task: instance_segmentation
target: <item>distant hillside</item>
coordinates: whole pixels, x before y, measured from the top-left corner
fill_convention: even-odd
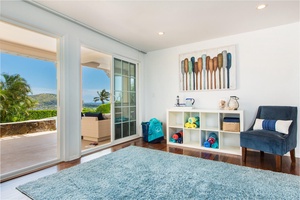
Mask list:
[[[38,102],[37,106],[33,109],[38,110],[48,109],[51,110],[56,110],[57,108],[57,96],[56,94],[52,94],[42,93],[44,94],[30,95],[30,97]]]
[[[30,96],[30,97],[38,102],[38,103],[34,109],[35,110],[56,110],[57,108],[57,95],[55,94],[41,93],[43,94],[31,95]],[[100,105],[103,103],[97,102],[89,102],[83,104],[83,107],[87,108],[91,108],[95,109]]]

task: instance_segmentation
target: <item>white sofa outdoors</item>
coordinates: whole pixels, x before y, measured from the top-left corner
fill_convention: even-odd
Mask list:
[[[99,118],[94,116],[82,116],[81,123],[81,133],[84,140],[93,141],[98,142],[110,139],[111,133],[111,120],[109,119],[105,119],[99,120]]]

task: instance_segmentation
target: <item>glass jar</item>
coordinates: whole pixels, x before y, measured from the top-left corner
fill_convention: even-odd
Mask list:
[[[239,104],[237,100],[240,99],[236,96],[230,96],[230,99],[228,103],[228,106],[230,110],[237,110],[239,108]]]

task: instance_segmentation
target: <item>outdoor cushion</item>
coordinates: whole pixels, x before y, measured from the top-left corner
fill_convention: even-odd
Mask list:
[[[104,120],[102,113],[96,113],[88,112],[83,115],[86,117],[98,117],[98,120]]]

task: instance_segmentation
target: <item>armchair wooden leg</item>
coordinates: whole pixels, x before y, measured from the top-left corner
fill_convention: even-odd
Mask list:
[[[294,149],[290,151],[290,155],[292,163],[295,163],[296,159],[295,158],[295,149]]]
[[[242,148],[242,162],[246,162],[247,150],[247,148],[243,147]]]
[[[264,156],[264,152],[262,151],[260,151],[260,156],[263,157]]]
[[[280,172],[281,170],[282,172],[282,156],[278,155],[276,155],[276,171]]]

